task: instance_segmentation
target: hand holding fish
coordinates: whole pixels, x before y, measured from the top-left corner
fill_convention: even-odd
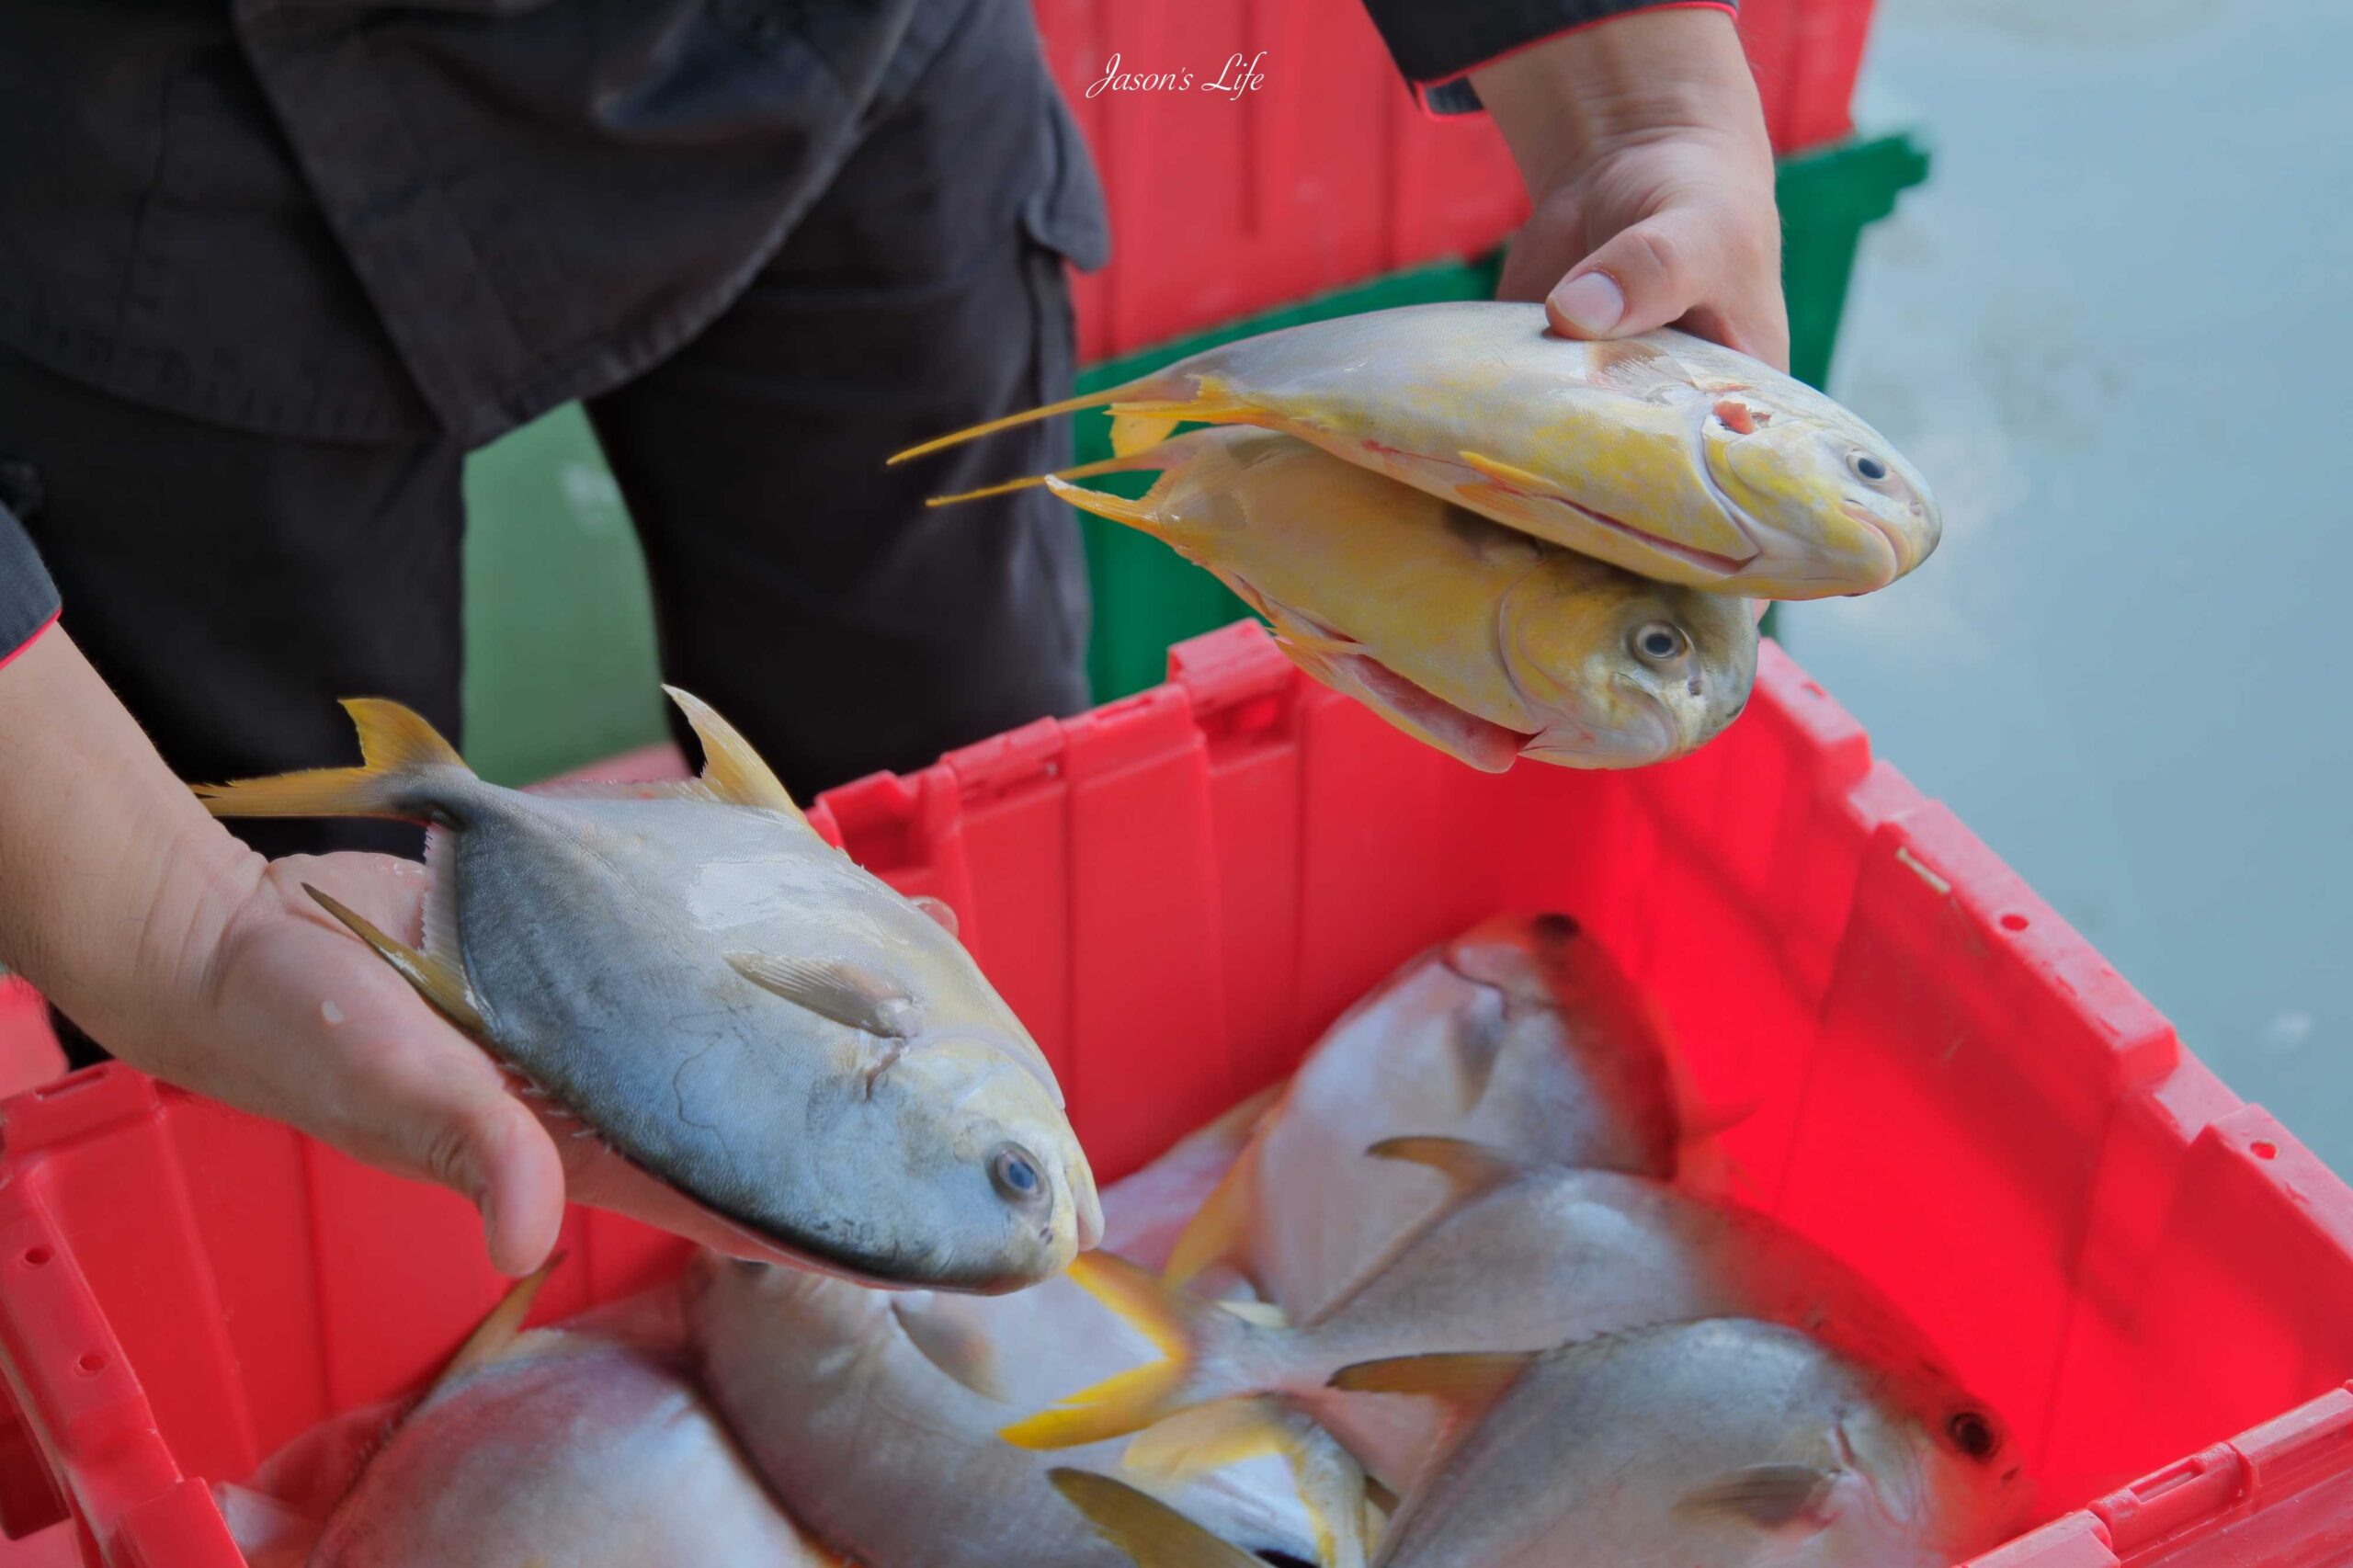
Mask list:
[[[374,1165],[438,1181],[483,1209],[493,1263],[517,1275],[539,1264],[554,1244],[566,1179],[555,1145],[489,1061],[301,892],[301,882],[320,887],[391,931],[416,931],[426,881],[421,869],[391,857],[352,854],[266,861],[222,830],[173,774],[61,627],[30,646],[0,678],[0,960],[20,971],[118,1057],[165,1080],[296,1126]]]
[[[1506,260],[1499,295],[1507,300],[1545,300],[1554,330],[1579,339],[1621,337],[1672,324],[1786,369],[1790,338],[1780,285],[1773,162],[1757,94],[1731,17],[1706,8],[1658,8],[1566,32],[1473,72],[1471,80],[1512,148],[1536,209]]]

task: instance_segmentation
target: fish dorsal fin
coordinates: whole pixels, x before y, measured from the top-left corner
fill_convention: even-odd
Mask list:
[[[1458,1199],[1467,1200],[1501,1187],[1525,1175],[1527,1167],[1506,1152],[1470,1140],[1427,1135],[1386,1138],[1365,1150],[1370,1157],[1421,1165],[1445,1176]]]
[[[480,1003],[466,976],[449,956],[422,953],[391,937],[363,917],[315,886],[304,882],[303,891],[325,911],[375,951],[453,1025],[478,1040],[486,1039],[489,1031]]]
[[[944,900],[930,894],[915,894],[907,900],[943,928],[950,937],[961,937],[961,924],[954,908]]]
[[[913,1033],[915,1004],[904,987],[872,971],[844,960],[736,952],[727,956],[729,964],[744,978],[798,1006],[845,1026],[883,1038],[906,1039]]]
[[[1001,1402],[1006,1399],[995,1342],[940,1298],[927,1291],[895,1295],[892,1301],[892,1312],[904,1335],[933,1367],[959,1384],[984,1397]]]
[[[1049,1482],[1109,1541],[1141,1568],[1265,1568],[1258,1557],[1214,1536],[1181,1513],[1117,1479],[1084,1471],[1060,1468],[1048,1471]]]
[[[1473,1416],[1503,1395],[1537,1358],[1534,1353],[1440,1353],[1358,1363],[1339,1369],[1328,1385],[1342,1392],[1416,1395],[1437,1400],[1460,1416]]]
[[[344,699],[342,705],[354,722],[364,762],[359,767],[320,768],[193,788],[211,814],[222,817],[273,816],[369,816],[424,820],[423,803],[406,797],[405,786],[412,786],[420,776],[449,770],[472,777],[460,756],[423,717],[398,702],[381,698]]]
[[[512,1347],[543,1285],[563,1258],[558,1254],[518,1282],[494,1306],[449,1359],[435,1381],[434,1390],[438,1391],[470,1372],[500,1358]]]
[[[708,704],[678,687],[665,685],[664,690],[685,714],[704,751],[705,763],[700,778],[720,800],[737,805],[779,812],[805,824],[805,817],[779,779],[739,733]]]
[[[1790,1463],[1768,1463],[1744,1467],[1718,1477],[1686,1494],[1676,1506],[1678,1511],[1724,1517],[1771,1530],[1806,1523],[1824,1524],[1822,1511],[1837,1479],[1836,1472],[1813,1466]]]

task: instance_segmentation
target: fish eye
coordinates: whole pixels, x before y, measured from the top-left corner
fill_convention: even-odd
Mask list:
[[[1019,1204],[1032,1204],[1040,1200],[1046,1192],[1046,1186],[1035,1157],[1018,1145],[1009,1143],[1000,1146],[991,1157],[988,1169],[991,1180],[1000,1194],[1009,1201]]]
[[[1664,665],[1680,658],[1688,649],[1688,639],[1679,627],[1666,621],[1651,621],[1639,627],[1630,635],[1629,645],[1635,655],[1645,663]]]
[[[1857,475],[1867,482],[1877,483],[1887,479],[1889,472],[1885,464],[1880,460],[1867,452],[1856,451],[1849,455],[1849,466]]]
[[[1992,1424],[1984,1415],[1973,1410],[1962,1410],[1951,1415],[1947,1424],[1947,1431],[1957,1449],[1970,1459],[1982,1461],[1990,1459],[1999,1446],[1999,1437]]]

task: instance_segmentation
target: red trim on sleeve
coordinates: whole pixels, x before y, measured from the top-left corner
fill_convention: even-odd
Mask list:
[[[1431,88],[1467,79],[1472,74],[1555,40],[1632,17],[1657,11],[1682,9],[1713,9],[1738,19],[1736,0],[1662,0],[1657,4],[1648,5],[1580,22],[1522,43],[1436,82],[1411,84],[1414,99],[1425,116],[1436,119],[1454,119],[1461,116],[1439,114],[1429,107],[1427,94]]]
[[[19,644],[13,650],[5,654],[0,654],[0,670],[5,670],[7,665],[40,639],[42,635],[58,622],[61,612],[53,611],[50,617]]]

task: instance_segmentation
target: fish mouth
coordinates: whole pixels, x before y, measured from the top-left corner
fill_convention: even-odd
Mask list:
[[[1888,558],[1886,573],[1872,586],[1885,586],[1906,570],[1907,551],[1903,540],[1891,526],[1874,514],[1852,502],[1843,502],[1840,508],[1848,517],[1864,525],[1887,547]]]
[[[1637,733],[1635,726],[1614,726],[1605,730],[1581,724],[1573,731],[1579,744],[1567,743],[1563,726],[1553,726],[1538,735],[1524,752],[1530,759],[1586,767],[1639,767],[1671,759],[1684,750],[1681,727],[1671,710],[1655,695],[1620,674],[1612,677],[1615,687],[1638,698],[1655,723],[1638,726],[1652,743],[1647,748],[1630,754],[1621,742]],[[1622,744],[1603,749],[1598,744],[1606,734]]]

